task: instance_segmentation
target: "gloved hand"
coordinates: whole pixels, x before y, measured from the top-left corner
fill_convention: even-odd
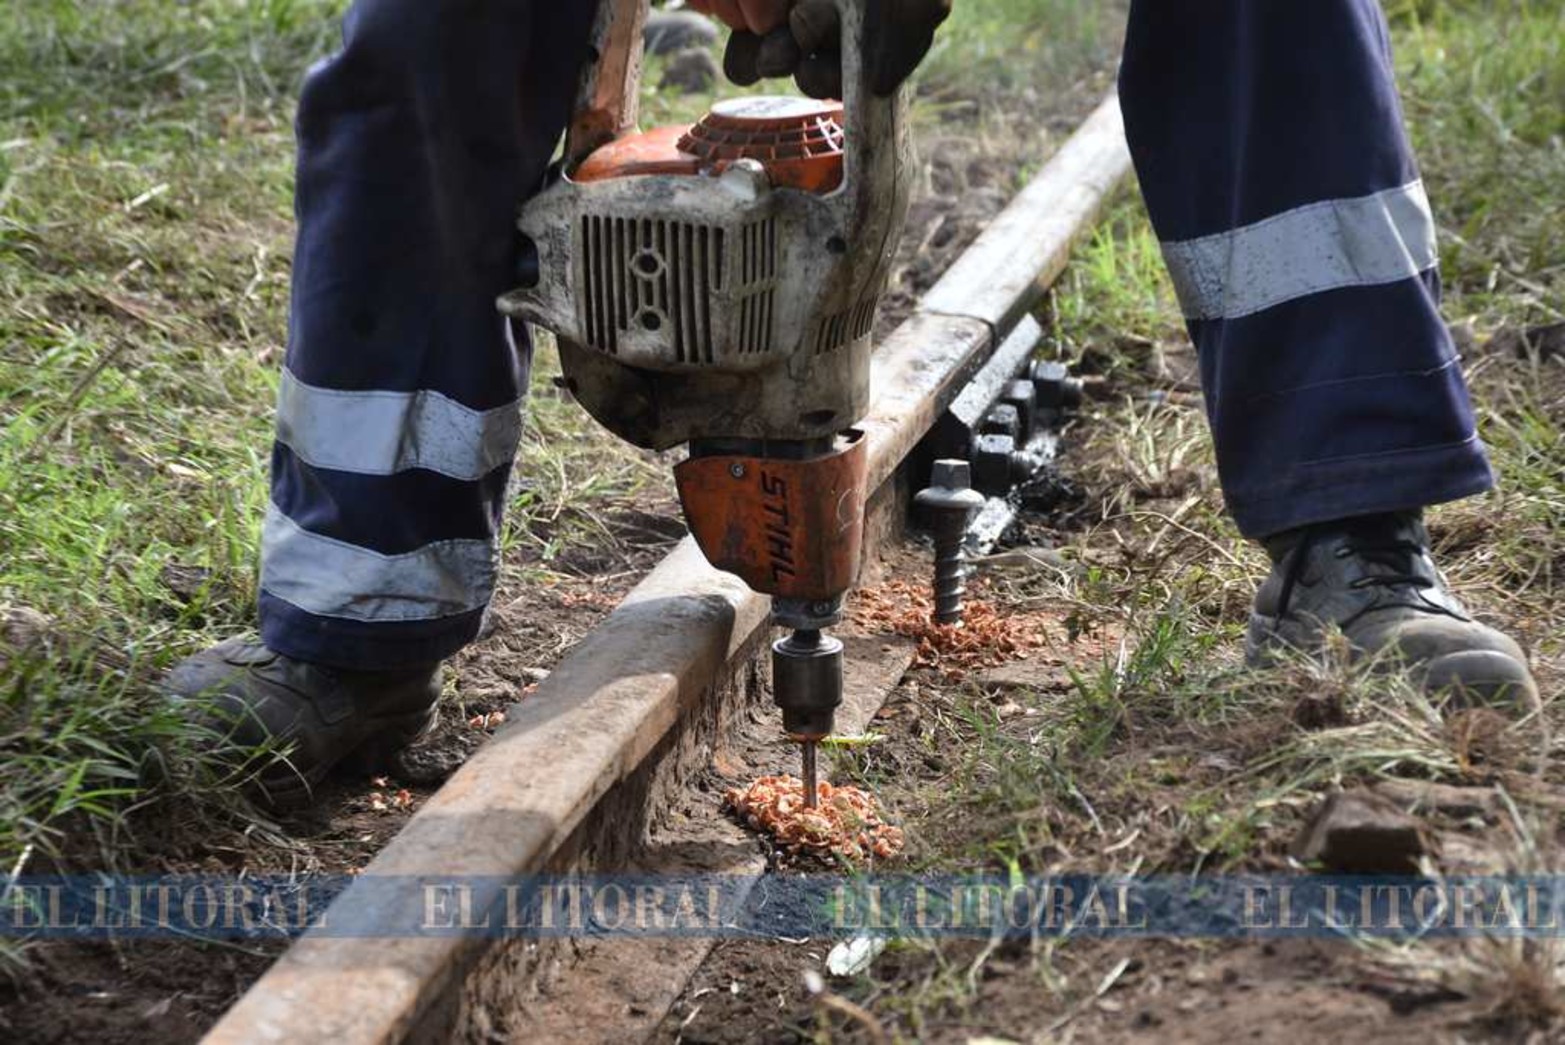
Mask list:
[[[734,83],[745,87],[765,77],[794,75],[801,90],[814,97],[841,97],[840,21],[834,4],[824,0],[691,0],[691,8],[716,15],[734,28],[725,57],[725,72]],[[868,0],[866,36],[868,51],[864,56],[874,94],[888,96],[914,71],[930,48],[936,28],[951,14],[951,0]]]

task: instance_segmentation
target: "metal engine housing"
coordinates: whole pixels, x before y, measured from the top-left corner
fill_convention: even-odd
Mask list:
[[[909,163],[905,103],[901,97],[875,98],[866,86],[860,46],[845,46],[843,175],[840,186],[826,193],[774,186],[763,163],[741,158],[718,173],[642,175],[587,181],[571,175],[593,149],[567,144],[567,163],[555,182],[525,205],[518,223],[528,251],[535,252],[535,279],[501,298],[501,311],[550,330],[557,336],[567,389],[599,422],[633,444],[661,450],[696,439],[807,440],[830,436],[855,424],[869,403],[871,332],[907,208]],[[603,78],[617,73],[601,58],[583,79],[583,98],[605,97]],[[863,34],[863,0],[839,0],[844,33]],[[625,34],[635,18],[615,22],[615,4],[604,4],[599,32]],[[751,110],[785,112],[796,99],[742,99]],[[632,106],[634,91],[609,92]]]

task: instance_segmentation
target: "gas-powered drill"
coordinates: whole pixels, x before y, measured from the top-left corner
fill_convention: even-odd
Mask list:
[[[635,132],[645,0],[604,0],[557,178],[521,214],[523,286],[501,299],[504,312],[551,330],[558,338],[565,386],[599,423],[637,446],[661,450],[689,443],[689,458],[674,471],[687,524],[708,560],[773,598],[774,621],[793,632],[773,645],[773,689],[787,735],[802,743],[807,802],[817,802],[816,744],[831,732],[842,693],[842,644],[823,631],[841,621],[843,600],[861,565],[867,445],[854,428],[869,408],[871,331],[906,212],[909,168],[904,99],[872,95],[862,57],[866,0],[836,0],[842,24],[843,103],[748,96],[721,103],[696,126]]]

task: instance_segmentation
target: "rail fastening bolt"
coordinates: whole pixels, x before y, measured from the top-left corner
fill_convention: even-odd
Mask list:
[[[1038,407],[1056,411],[1070,410],[1080,407],[1083,397],[1083,384],[1081,380],[1070,376],[1068,369],[1063,363],[1052,361],[1037,361],[1031,371],[1031,377],[1036,389]]]
[[[967,573],[963,551],[967,528],[974,512],[984,504],[985,496],[971,488],[971,470],[968,462],[959,460],[941,460],[934,463],[931,486],[915,495],[915,505],[927,511],[935,544],[934,621],[940,624],[959,624],[963,618],[963,601]]]

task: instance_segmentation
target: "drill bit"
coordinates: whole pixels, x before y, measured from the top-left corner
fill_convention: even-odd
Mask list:
[[[814,809],[818,807],[818,789],[817,742],[809,739],[802,741],[802,778],[804,787],[806,807]]]

